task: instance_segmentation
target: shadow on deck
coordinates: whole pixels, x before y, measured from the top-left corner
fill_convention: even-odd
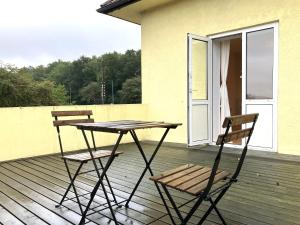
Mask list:
[[[268,224],[285,225],[300,224],[300,163],[278,159],[254,156],[250,154],[247,158],[239,178],[239,182],[232,187],[219,204],[220,210],[229,224],[239,224],[264,225]],[[55,206],[60,200],[68,183],[68,178],[62,160],[57,156],[43,156],[29,159],[13,161],[0,164],[0,224],[36,224],[40,225],[47,224],[59,225],[64,224],[78,224],[80,219],[79,210],[74,199],[64,203],[64,207],[56,210]],[[148,224],[166,213],[153,182],[148,179],[148,173],[141,184],[128,209],[123,208],[117,209],[116,216],[120,223],[128,225],[137,224]],[[140,155],[133,144],[123,144],[119,149],[125,153],[115,160],[110,169],[108,174],[119,201],[127,199],[140,174],[144,164]],[[190,163],[205,165],[211,165],[214,159],[215,152],[211,146],[201,150],[188,150],[176,147],[162,147],[152,165],[155,173],[176,167],[183,164]],[[77,183],[81,193],[85,194],[91,190],[96,180],[96,174],[83,174]],[[110,215],[108,210],[104,210],[102,215],[96,213],[89,216],[89,224],[108,224]],[[226,153],[223,158],[221,169],[231,170],[238,161],[238,155]],[[99,210],[104,202],[103,194],[99,190],[94,205],[95,211]],[[196,224],[207,207],[206,203],[198,211],[190,224]],[[182,193],[174,192],[176,203],[182,203],[190,197]],[[171,224],[170,219],[166,216],[151,224],[158,225],[166,225]],[[221,224],[214,212],[208,219],[205,224]],[[144,144],[147,154],[152,153],[153,145],[149,144]],[[80,197],[86,203],[89,196]],[[92,164],[87,164],[84,169],[90,169]],[[186,212],[190,204],[181,209]],[[76,166],[71,168],[75,170]]]

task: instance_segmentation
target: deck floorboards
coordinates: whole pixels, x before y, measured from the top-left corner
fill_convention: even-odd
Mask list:
[[[80,219],[79,209],[74,199],[66,201],[62,207],[57,209],[55,205],[59,202],[69,181],[63,162],[59,156],[43,156],[33,158],[0,163],[0,225],[13,224],[41,225],[45,224],[64,225],[78,224]],[[249,156],[246,160],[237,184],[234,184],[219,204],[219,208],[229,224],[236,225],[293,225],[300,224],[300,162],[255,157]],[[116,216],[119,222],[126,225],[139,225],[148,224],[157,219],[162,218],[151,224],[158,225],[168,225],[172,223],[165,214],[165,210],[153,182],[147,178],[151,175],[147,174],[133,198],[129,209],[122,208],[116,209]],[[108,173],[118,201],[127,199],[138,178],[144,166],[142,158],[133,144],[125,144],[120,146],[119,150],[125,153],[115,159]],[[182,148],[163,146],[159,152],[152,165],[155,174],[188,163],[204,165],[211,165],[214,159],[215,151],[211,150],[189,150]],[[97,178],[95,173],[87,173],[79,177],[76,183],[81,195],[91,191]],[[96,213],[89,216],[87,225],[109,224],[111,220],[110,210],[103,210],[102,215]],[[238,161],[238,156],[234,154],[224,154],[220,168],[231,171]],[[184,203],[191,196],[175,191],[171,191],[177,204]],[[99,190],[92,206],[97,211],[105,201],[103,193]],[[196,213],[189,224],[197,224],[208,206],[204,204]],[[221,224],[216,214],[212,213],[204,224],[209,225]],[[144,147],[148,156],[152,153],[154,145],[143,143]],[[71,161],[70,165],[71,172],[75,173],[78,163]],[[88,201],[88,195],[79,197],[85,206]],[[191,203],[181,208],[181,211],[186,212],[191,208]],[[89,163],[84,168],[87,172],[93,166]],[[68,197],[74,197],[72,190]]]

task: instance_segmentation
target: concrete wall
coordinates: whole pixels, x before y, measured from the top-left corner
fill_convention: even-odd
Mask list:
[[[93,110],[95,121],[108,121],[128,119],[139,120],[148,120],[148,107],[145,105],[90,105],[88,106],[70,106],[48,107],[0,108],[0,122],[1,126],[0,133],[0,161],[10,160],[20,158],[55,153],[59,152],[59,148],[56,130],[52,123],[51,110]],[[82,134],[73,127],[61,127],[61,133],[64,145],[66,150],[76,150],[86,148]],[[96,133],[96,141],[98,146],[104,146],[114,144],[117,138],[117,134]],[[147,135],[148,130],[138,131],[139,138],[144,139]],[[122,143],[132,141],[131,137],[127,134]]]
[[[184,125],[174,131],[174,135],[169,136],[168,141],[187,143],[187,137],[187,33],[206,35],[254,26],[279,20],[279,69],[278,92],[278,152],[290,154],[300,154],[299,144],[300,110],[298,87],[300,83],[299,66],[300,54],[300,0],[254,0],[250,1],[232,0],[221,1],[217,0],[182,0],[144,12],[142,16],[142,75],[143,103],[149,105],[149,114],[152,120],[170,120],[184,123]],[[154,134],[150,138],[157,139],[158,135]]]

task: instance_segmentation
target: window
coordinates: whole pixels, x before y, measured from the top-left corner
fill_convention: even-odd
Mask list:
[[[247,99],[273,99],[273,75],[274,53],[274,28],[257,31],[247,33],[247,79],[246,83],[247,89]]]
[[[195,100],[205,100],[208,98],[207,93],[207,42],[195,39],[193,39],[192,42],[192,99]]]

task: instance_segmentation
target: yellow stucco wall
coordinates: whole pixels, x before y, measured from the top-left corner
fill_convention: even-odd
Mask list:
[[[278,153],[300,154],[299,146],[300,142],[300,105],[298,88],[300,83],[299,65],[300,59],[300,0],[253,0],[249,1],[233,0],[182,0],[142,13],[142,75],[143,103],[149,105],[149,116],[154,120],[168,120],[182,122],[183,126],[174,131],[174,135],[170,135],[166,140],[170,141],[187,143],[187,33],[206,35],[249,27],[279,20],[279,62],[278,95]],[[157,139],[158,135],[154,134],[150,138]]]
[[[48,107],[0,108],[0,122],[1,126],[0,133],[0,162],[3,161],[26,157],[55,153],[59,152],[59,148],[56,130],[52,124],[51,110],[93,110],[95,121],[108,121],[128,119],[141,120],[147,120],[148,116],[147,111],[148,110],[146,105],[94,105],[92,106],[70,106]],[[82,135],[75,127],[61,127],[61,133],[64,145],[66,150],[77,150],[86,148]],[[104,146],[114,144],[117,138],[116,134],[97,133],[95,136],[96,138],[97,146]],[[128,133],[123,139],[122,143],[133,141]],[[142,140],[148,131],[144,130],[137,133]]]

